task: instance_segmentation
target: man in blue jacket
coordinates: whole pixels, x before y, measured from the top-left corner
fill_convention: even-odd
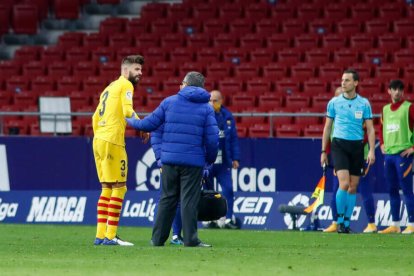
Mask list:
[[[153,113],[142,120],[136,119],[127,120],[129,125],[137,129],[152,132],[164,124],[164,129],[161,146],[162,177],[161,190],[161,196],[152,234],[152,245],[162,247],[168,238],[179,200],[180,201],[183,230],[184,246],[212,247],[200,241],[197,232],[197,223],[198,207],[201,191],[201,183],[203,168],[206,164],[211,164],[216,160],[218,149],[218,129],[213,110],[209,103],[210,95],[204,88],[205,77],[199,72],[189,72],[185,77],[178,93],[163,100]]]
[[[207,188],[212,190],[213,178],[216,177],[217,181],[221,186],[224,197],[226,198],[228,207],[224,227],[230,229],[238,229],[240,226],[236,224],[235,218],[233,215],[234,195],[232,182],[231,171],[232,168],[236,169],[239,167],[240,153],[237,131],[234,118],[231,112],[222,105],[222,95],[217,89],[210,92],[210,103],[213,107],[215,112],[215,116],[219,129],[219,149],[218,154],[213,166],[212,166]]]

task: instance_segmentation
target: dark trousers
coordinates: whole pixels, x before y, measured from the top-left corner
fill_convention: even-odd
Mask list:
[[[187,246],[194,246],[200,243],[197,232],[197,225],[198,207],[201,190],[202,167],[170,165],[162,165],[162,173],[161,196],[155,221],[152,234],[152,243],[156,246],[162,246],[168,238],[175,214],[178,202],[181,201],[181,212],[184,244]]]

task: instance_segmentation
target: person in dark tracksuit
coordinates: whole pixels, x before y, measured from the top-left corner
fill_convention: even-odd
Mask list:
[[[218,130],[217,123],[214,117],[214,110],[209,104],[210,95],[204,88],[205,77],[199,72],[188,72],[184,79],[177,94],[164,99],[154,112],[142,120],[134,119],[127,119],[128,124],[136,129],[148,131],[154,131],[164,123],[164,129],[161,146],[162,177],[161,190],[161,196],[151,238],[152,246],[163,246],[168,237],[175,215],[178,202],[180,202],[183,231],[184,246],[203,247],[210,247],[212,246],[199,241],[197,227],[198,205],[201,194],[201,181],[204,167],[212,163],[216,160],[218,149]]]
[[[230,229],[237,229],[241,227],[236,224],[236,220],[233,214],[234,196],[231,172],[232,168],[236,169],[239,167],[240,151],[235,121],[231,112],[222,105],[222,95],[217,89],[210,92],[210,103],[213,107],[215,112],[215,116],[219,129],[219,149],[216,161],[210,170],[209,177],[206,187],[208,189],[213,189],[213,178],[216,178],[222,189],[223,194],[227,201],[228,207],[224,227]],[[210,227],[214,227],[212,224]]]
[[[151,133],[151,137],[150,142],[154,153],[158,168],[160,169],[160,173],[162,173],[162,163],[160,157],[161,159],[161,148],[162,138],[164,126],[163,125]],[[172,230],[172,238],[170,242],[171,244],[178,245],[182,245],[184,244],[183,239],[181,235],[182,226],[181,215],[181,211],[180,204],[178,204],[176,214],[173,223]],[[155,214],[158,210],[158,203],[156,209]],[[161,188],[160,190],[160,195],[161,193]]]

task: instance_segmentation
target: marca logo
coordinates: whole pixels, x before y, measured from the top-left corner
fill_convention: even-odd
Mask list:
[[[263,225],[266,223],[267,215],[270,211],[273,204],[273,198],[269,197],[238,197],[234,203],[234,212],[237,213],[254,214],[258,215],[245,215],[243,221],[243,225]]]
[[[86,203],[87,197],[49,197],[45,196],[43,197],[33,197],[31,207],[28,215],[26,221],[29,222],[82,222],[84,218],[84,214]]]
[[[375,222],[377,226],[390,226],[392,222],[391,208],[389,200],[378,200],[377,203],[375,218]],[[406,226],[408,221],[408,215],[406,207],[403,201],[401,201],[400,206],[400,219],[401,217],[400,224],[402,226]]]
[[[151,197],[148,201],[148,205],[146,200],[144,200],[140,203],[132,203],[132,205],[130,199],[125,202],[122,214],[123,217],[140,217],[147,218],[150,222],[154,221],[154,212],[156,204],[155,204],[153,199]]]
[[[18,207],[18,203],[2,203],[2,199],[0,197],[0,221],[3,221],[5,218],[10,217],[15,217],[17,212]]]
[[[239,170],[234,169],[232,170],[233,190],[235,191],[254,192],[258,191],[263,192],[276,192],[276,169],[272,168],[262,168],[258,172],[256,168],[243,167]]]
[[[144,155],[141,160],[139,160],[136,166],[136,190],[141,191],[156,190],[160,188],[160,170],[156,165],[156,161],[154,153],[150,147]]]

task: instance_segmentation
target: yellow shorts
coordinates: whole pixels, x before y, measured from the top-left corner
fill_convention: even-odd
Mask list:
[[[101,183],[107,183],[126,182],[128,169],[128,162],[125,147],[113,144],[106,141],[94,138],[93,143],[93,150],[98,177]]]

